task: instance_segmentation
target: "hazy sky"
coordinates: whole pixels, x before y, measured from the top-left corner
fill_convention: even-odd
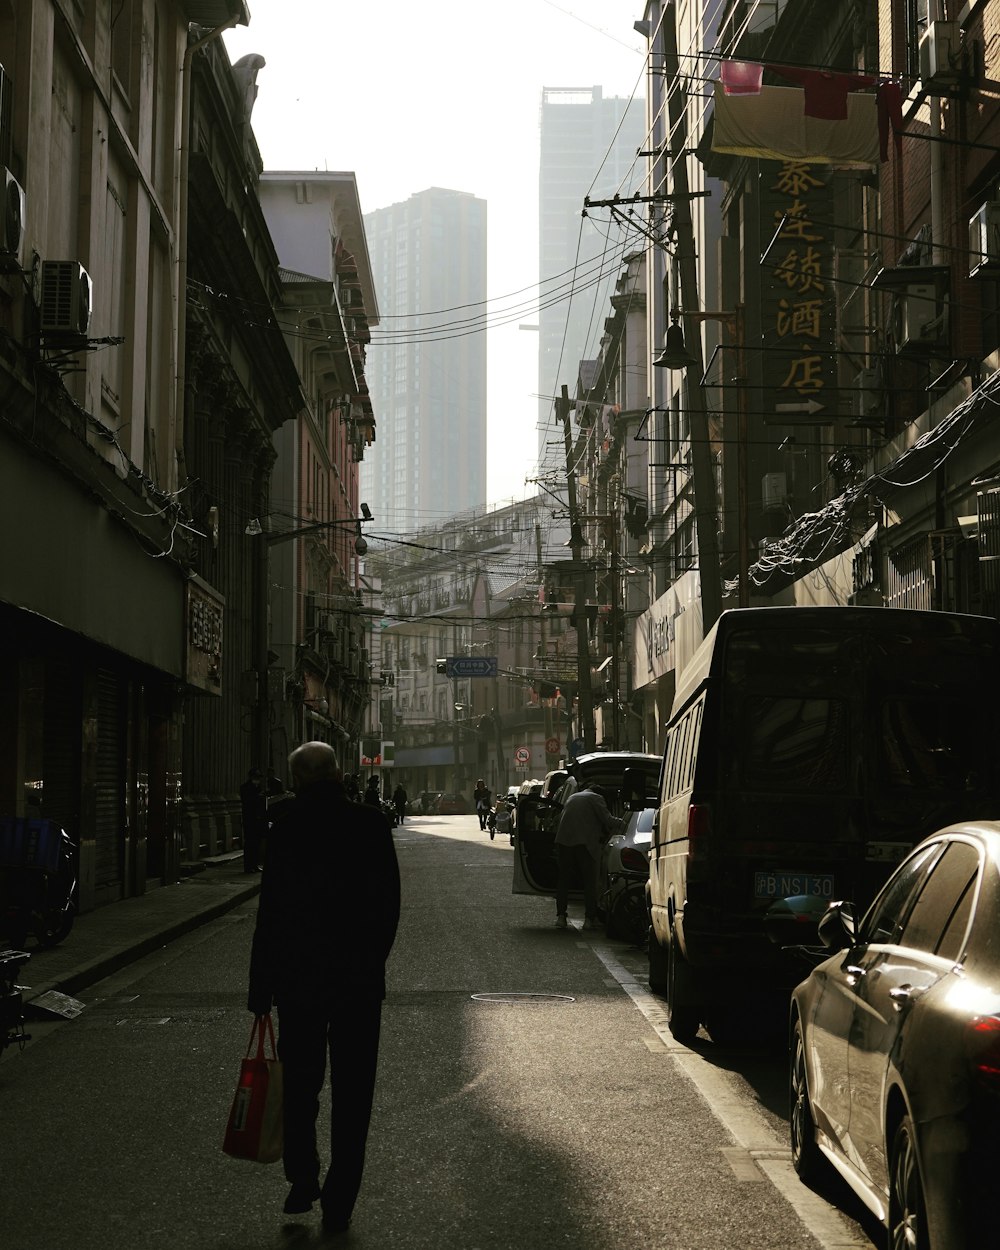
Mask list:
[[[488,330],[488,500],[496,503],[535,492],[524,481],[533,472],[537,448],[537,335],[517,328],[536,321],[531,305],[537,280],[538,122],[542,87],[603,87],[605,96],[643,94],[645,41],[632,29],[643,10],[642,0],[422,0],[250,0],[251,24],[224,36],[232,61],[252,51],[265,56],[252,123],[267,170],[355,170],[363,211],[384,207],[432,185],[471,192],[488,202],[488,310],[494,319],[511,323]]]

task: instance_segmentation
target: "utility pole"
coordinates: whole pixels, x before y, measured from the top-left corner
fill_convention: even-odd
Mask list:
[[[703,632],[707,633],[721,613],[721,573],[718,544],[718,527],[715,474],[710,444],[704,392],[700,380],[703,373],[700,333],[686,348],[697,364],[686,371],[685,382],[686,401],[690,422],[696,534],[702,601]],[[700,308],[696,259],[685,151],[687,145],[686,94],[679,75],[676,26],[676,4],[671,4],[662,26],[664,45],[664,71],[667,96],[670,158],[670,188],[674,205],[675,254],[678,265],[683,307],[694,311]]]
[[[558,419],[562,420],[566,461],[570,527],[570,544],[574,569],[574,587],[578,664],[578,706],[580,730],[585,752],[593,751],[596,746],[590,661],[589,624],[586,614],[586,576],[582,563],[583,535],[579,520],[570,415],[573,407],[568,397],[568,388],[564,383],[561,387],[561,397],[555,401]]]

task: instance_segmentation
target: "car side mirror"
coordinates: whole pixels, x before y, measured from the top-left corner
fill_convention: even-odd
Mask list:
[[[769,940],[779,947],[796,947],[816,944],[818,927],[826,913],[826,902],[811,895],[798,895],[775,899],[768,908],[764,917],[764,929]]]
[[[851,902],[837,902],[831,904],[820,921],[818,927],[818,936],[823,945],[832,951],[847,949],[856,944],[858,933],[858,918],[856,906]]]

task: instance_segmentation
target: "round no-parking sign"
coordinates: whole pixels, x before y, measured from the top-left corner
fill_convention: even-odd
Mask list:
[[[526,765],[530,759],[530,750],[526,747],[523,746],[516,749],[514,754],[515,762],[520,765]]]

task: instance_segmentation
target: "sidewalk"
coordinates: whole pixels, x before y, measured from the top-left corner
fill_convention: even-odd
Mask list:
[[[243,873],[241,851],[209,860],[205,869],[174,884],[158,887],[141,896],[110,904],[76,918],[72,931],[60,946],[42,950],[29,938],[30,961],[22,970],[21,979],[32,988],[24,995],[28,1003],[51,989],[71,996],[178,937],[222,915],[259,894],[260,875]]]

